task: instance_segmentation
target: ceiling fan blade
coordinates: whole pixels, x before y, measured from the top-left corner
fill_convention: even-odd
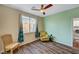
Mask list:
[[[50,7],[54,5],[50,4],[48,5],[43,9],[51,8]]]
[[[40,9],[39,9],[33,9],[31,10],[40,11]]]

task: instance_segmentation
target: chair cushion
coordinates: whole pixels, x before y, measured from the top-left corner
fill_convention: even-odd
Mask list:
[[[6,51],[13,49],[16,49],[19,45],[19,43],[13,43],[9,45],[8,45],[5,47]]]
[[[49,39],[45,38],[47,39],[41,39],[41,41],[49,41]]]

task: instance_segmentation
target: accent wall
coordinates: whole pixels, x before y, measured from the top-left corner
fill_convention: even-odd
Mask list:
[[[73,31],[72,33],[73,28],[72,30],[73,26],[73,18],[77,18],[75,17],[79,18],[79,8],[75,8],[70,10],[69,10],[58,13],[51,15],[48,16],[44,18],[45,31],[47,31],[50,36],[51,33],[54,37],[55,35],[55,41],[69,46],[73,46],[73,33],[72,35]]]

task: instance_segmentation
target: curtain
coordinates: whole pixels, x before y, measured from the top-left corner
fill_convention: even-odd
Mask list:
[[[20,15],[20,23],[18,36],[18,42],[20,42],[20,43],[24,41],[24,36],[23,29],[22,18]]]
[[[36,38],[40,37],[40,34],[38,29],[38,25],[37,23],[35,35]]]

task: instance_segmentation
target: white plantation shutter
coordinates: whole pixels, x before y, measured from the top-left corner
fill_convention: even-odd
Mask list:
[[[35,32],[36,28],[36,19],[30,17],[24,16],[22,16],[23,29],[24,33],[26,33]]]

